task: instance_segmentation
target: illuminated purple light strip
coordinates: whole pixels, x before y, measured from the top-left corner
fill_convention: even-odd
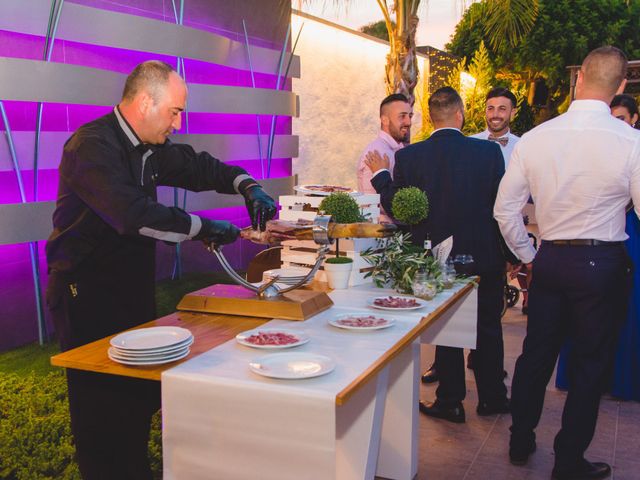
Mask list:
[[[135,66],[143,61],[151,59],[162,60],[177,67],[176,57],[111,47],[86,44],[64,40],[58,40],[52,51],[51,60],[57,62],[103,69],[128,74]],[[190,82],[208,84],[252,87],[251,72],[191,59],[185,59],[185,68],[189,70]],[[44,41],[44,37],[0,30],[0,56],[38,60],[41,60]],[[255,73],[256,87],[261,88],[274,88],[277,82],[277,76],[263,73]]]
[[[43,114],[42,131],[67,131],[71,133],[84,124],[113,110],[113,106],[98,106],[50,103]],[[256,127],[255,114],[226,114],[195,112],[190,112],[190,134],[251,134],[256,133]],[[37,106],[36,102],[4,101],[5,109],[14,131],[33,131]],[[292,123],[291,117],[284,117],[278,123],[276,133],[280,135],[290,134]],[[268,129],[270,122],[268,117],[260,118],[260,124],[263,131]],[[183,131],[178,133],[187,133]]]
[[[206,5],[206,1],[199,5],[193,1],[186,5],[187,13],[182,25],[218,34],[237,41],[241,41],[242,34],[238,32],[228,30],[215,25],[217,19],[214,13]],[[173,7],[165,8],[163,4],[163,12],[153,11],[130,5],[129,4],[134,2],[125,2],[119,3],[112,0],[72,0],[73,3],[115,12],[123,13],[175,23]],[[271,42],[265,39],[257,37],[252,37],[252,45],[278,50],[280,48],[280,44],[276,42]]]

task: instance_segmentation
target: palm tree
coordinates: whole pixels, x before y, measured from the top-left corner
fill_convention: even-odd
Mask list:
[[[390,50],[385,68],[385,81],[387,93],[403,93],[413,106],[415,100],[414,93],[419,75],[416,52],[416,33],[419,20],[417,13],[421,0],[396,0],[392,3],[388,0],[375,0],[381,11],[389,34]],[[488,19],[486,23],[491,46],[505,48],[518,42],[533,27],[538,11],[538,0],[483,0],[485,7],[482,12]],[[459,4],[463,9],[477,0],[460,0]],[[348,5],[351,0],[331,0],[336,5]],[[300,3],[310,3],[318,0],[299,0]],[[392,21],[395,12],[395,23]]]
[[[492,49],[496,52],[504,51],[517,45],[532,29],[538,16],[539,6],[539,0],[483,0],[479,9],[473,10],[476,18],[480,17],[484,19],[484,32]],[[532,105],[535,93],[537,73],[526,71],[520,74],[521,80],[528,84],[527,104]]]
[[[477,11],[485,18],[485,33],[493,50],[497,51],[508,48],[513,47],[518,43],[530,32],[534,25],[537,17],[539,4],[538,0],[485,0],[483,3],[484,8]]]
[[[376,0],[383,14],[389,35],[390,48],[385,69],[385,78],[387,93],[403,93],[413,106],[415,98],[413,93],[419,76],[417,63],[415,38],[419,19],[417,13],[421,0],[397,0],[391,9],[387,0]],[[485,27],[491,46],[495,50],[514,46],[532,29],[538,14],[538,0],[483,0],[484,7],[481,11],[486,20]],[[463,0],[459,3],[463,10],[476,0],[467,1]],[[397,22],[393,23],[391,14],[394,10]]]
[[[415,38],[419,19],[417,13],[421,0],[396,0],[392,3],[388,0],[375,0],[382,13],[389,36],[390,50],[385,68],[385,81],[387,93],[401,93],[407,96],[412,106],[415,100],[414,91],[417,84],[419,72],[417,63]],[[336,5],[343,5],[348,6],[351,0],[331,0]],[[299,0],[299,3],[311,3],[317,0]],[[395,22],[392,20],[395,13]],[[323,0],[326,4],[329,0]]]
[[[396,18],[395,25],[392,20],[391,9],[386,0],[376,0],[382,12],[389,34],[390,50],[385,68],[385,81],[387,94],[402,93],[409,99],[409,103],[413,105],[415,100],[414,91],[417,84],[419,74],[416,53],[416,33],[419,20],[417,12],[421,0],[396,0],[394,7]]]

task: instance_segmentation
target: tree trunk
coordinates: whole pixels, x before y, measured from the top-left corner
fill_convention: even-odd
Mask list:
[[[386,73],[386,85],[388,94],[397,93],[402,93],[408,98],[411,105],[415,103],[414,90],[418,81],[418,71],[415,38],[418,22],[418,18],[416,14],[419,0],[396,0],[396,28],[389,31],[390,45],[390,52],[387,56]]]

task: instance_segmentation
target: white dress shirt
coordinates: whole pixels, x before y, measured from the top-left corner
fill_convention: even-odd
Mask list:
[[[594,239],[604,241],[625,241],[628,237],[625,232],[625,208],[631,196],[635,206],[636,214],[640,214],[640,132],[611,115],[609,106],[599,100],[575,100],[565,114],[543,123],[523,136],[514,149],[506,173],[501,182],[494,210],[494,214],[506,243],[515,255],[527,264],[533,260],[535,253],[522,220],[521,210],[532,194],[541,240]]]
[[[500,148],[505,162],[505,169],[507,168],[511,155],[516,144],[521,138],[513,134],[509,130],[505,135],[508,139],[507,145],[503,146],[498,142],[496,142]],[[470,136],[479,139],[487,140],[491,132],[487,129],[484,131]]]
[[[395,161],[395,152],[404,147],[404,144],[398,142],[386,132],[380,130],[378,135],[365,149],[358,162],[357,169],[358,191],[365,193],[370,193],[375,194],[377,193],[371,184],[373,174],[370,169],[365,163],[366,158],[366,154],[372,151],[377,150],[383,158],[386,153],[389,159],[389,171],[393,172]],[[381,207],[380,221],[390,223],[393,222],[385,213]]]

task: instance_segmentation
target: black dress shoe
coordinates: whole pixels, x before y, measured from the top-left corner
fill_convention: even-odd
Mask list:
[[[514,446],[511,446],[509,451],[510,463],[517,466],[524,466],[528,461],[529,456],[536,451],[537,447],[535,441],[531,441],[527,448],[518,448]]]
[[[504,400],[495,403],[483,402],[479,403],[476,410],[478,415],[483,416],[487,416],[497,414],[502,414],[510,412],[510,403],[509,399],[505,398]]]
[[[557,480],[570,480],[593,479],[599,479],[608,477],[611,473],[611,468],[607,463],[597,462],[592,463],[585,460],[579,468],[572,470],[558,470],[554,467],[552,474],[552,479]]]
[[[439,381],[438,373],[435,364],[432,364],[426,372],[422,375],[421,379],[423,383],[434,383]]]
[[[462,403],[458,402],[452,406],[444,406],[437,400],[434,402],[424,402],[420,401],[419,408],[420,412],[432,417],[446,420],[455,423],[465,423],[465,412]]]

